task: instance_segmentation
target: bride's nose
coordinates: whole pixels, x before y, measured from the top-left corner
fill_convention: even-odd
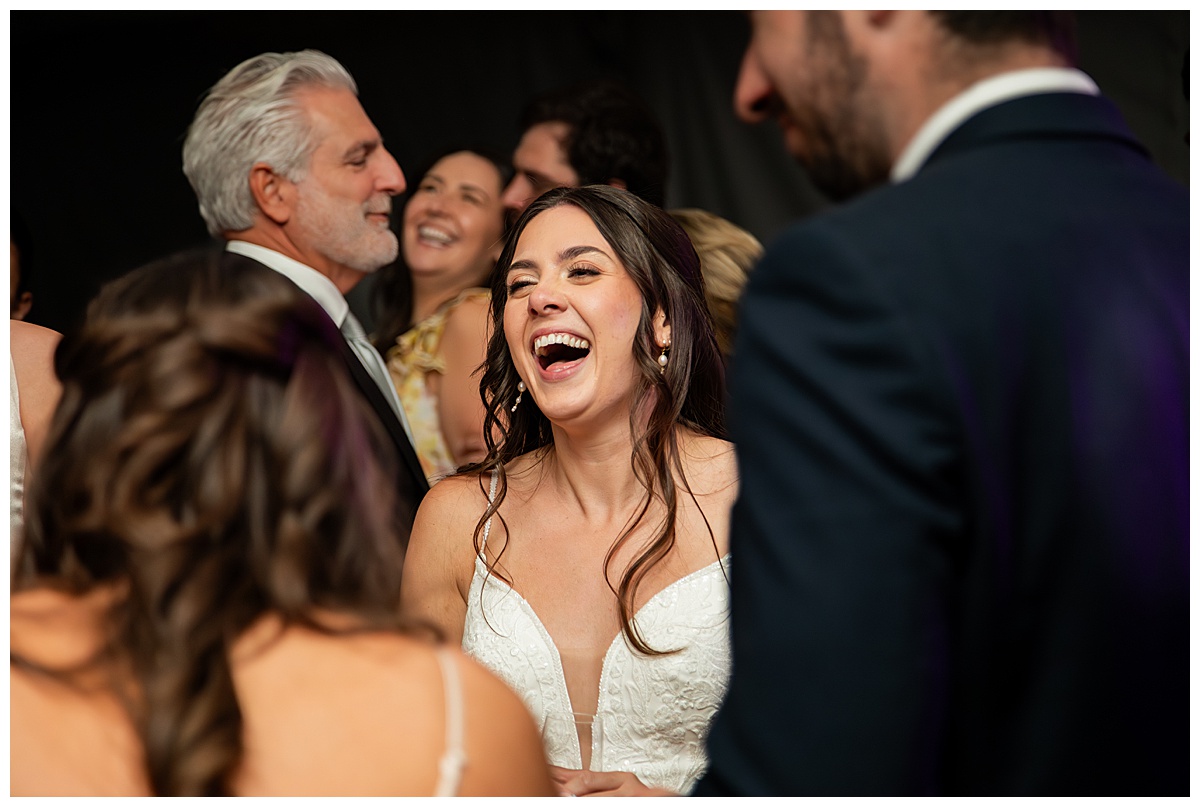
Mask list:
[[[536,284],[529,297],[530,312],[534,314],[542,315],[566,310],[566,302],[561,285],[553,278],[544,278]]]

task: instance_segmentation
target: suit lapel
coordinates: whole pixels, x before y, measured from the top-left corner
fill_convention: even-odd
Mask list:
[[[398,419],[374,380],[341,334],[336,324],[330,320],[334,330],[339,333],[338,346],[345,365],[356,386],[374,411],[394,443],[401,467],[411,481],[398,480],[402,492],[412,492],[414,507],[428,490],[428,483],[412,444]],[[224,252],[221,261],[222,270],[241,272],[267,272],[295,286],[290,279],[259,262],[236,253]]]
[[[339,342],[343,359],[356,384],[387,430],[396,446],[401,463],[415,480],[419,480],[417,487],[422,496],[428,489],[428,484],[414,448],[403,427],[385,398],[382,391],[343,337]]]

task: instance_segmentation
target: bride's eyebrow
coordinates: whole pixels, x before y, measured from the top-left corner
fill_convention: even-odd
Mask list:
[[[602,250],[597,247],[588,245],[580,245],[564,249],[558,255],[559,262],[565,262],[579,257],[585,254],[596,253],[603,256],[611,261],[612,257]]]
[[[534,261],[527,259],[523,259],[521,260],[515,261],[508,267],[508,273],[512,273],[513,271],[529,269],[535,269],[537,265]]]

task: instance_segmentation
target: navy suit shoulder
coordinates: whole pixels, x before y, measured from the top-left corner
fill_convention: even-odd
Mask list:
[[[746,288],[732,381],[731,433],[738,448],[742,492],[732,514],[734,679],[709,741],[712,766],[698,793],[1147,795],[1188,793],[1188,193],[1154,166],[1104,98],[1049,93],[1011,101],[980,113],[954,132],[916,176],[799,223],[771,245]]]

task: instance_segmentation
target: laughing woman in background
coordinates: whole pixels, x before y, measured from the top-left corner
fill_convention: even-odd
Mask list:
[[[510,172],[505,162],[485,150],[463,149],[446,152],[424,173],[404,208],[401,238],[401,260],[384,271],[374,297],[380,315],[374,343],[385,360],[411,426],[422,467],[431,482],[484,457],[483,426],[484,413],[478,393],[479,379],[475,373],[486,353],[490,277],[503,243],[504,211],[500,198]]]

